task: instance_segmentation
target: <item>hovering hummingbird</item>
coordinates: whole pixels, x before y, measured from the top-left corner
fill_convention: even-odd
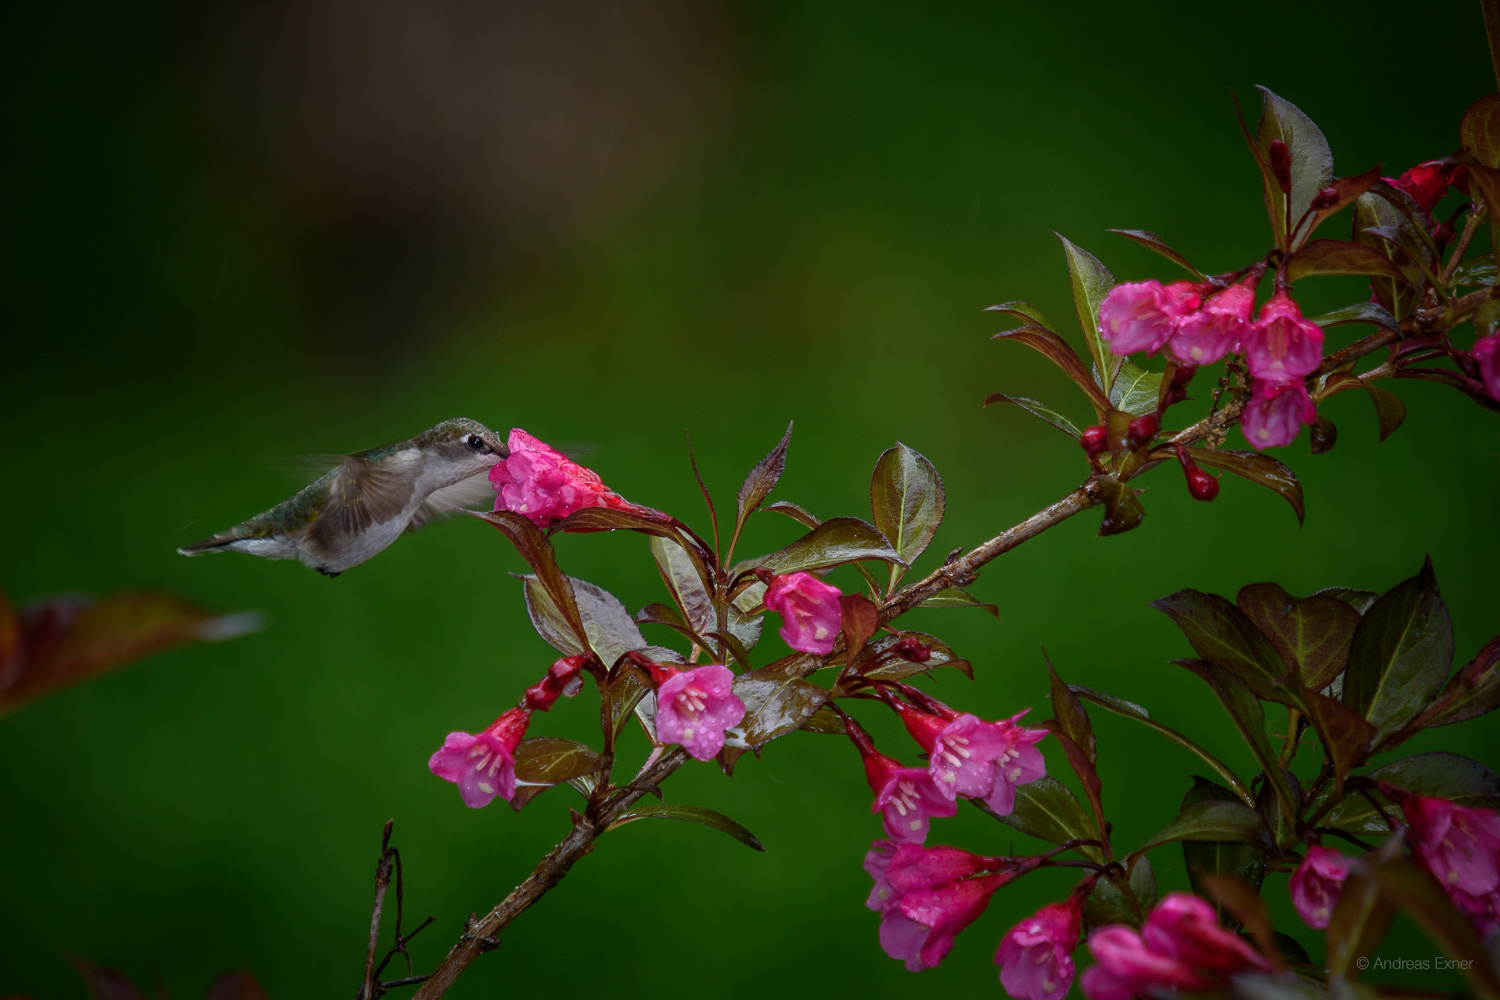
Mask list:
[[[404,532],[414,531],[452,510],[484,503],[494,495],[486,473],[510,454],[507,445],[495,433],[472,419],[450,419],[409,440],[341,457],[334,468],[278,506],[198,543],[177,549],[181,555],[194,556],[207,552],[237,551],[272,559],[295,558],[326,575],[334,576],[380,553]]]

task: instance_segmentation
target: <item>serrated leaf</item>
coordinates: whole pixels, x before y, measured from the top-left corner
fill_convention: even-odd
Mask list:
[[[1034,781],[1017,787],[1014,808],[1010,814],[1001,816],[981,805],[982,810],[1023,833],[1052,844],[1061,844],[1076,840],[1093,839],[1096,835],[1092,822],[1071,791],[1051,776],[1044,776]],[[1081,852],[1094,861],[1102,860],[1102,853],[1095,847],[1081,847]]]
[[[634,805],[620,815],[611,823],[606,832],[640,819],[649,818],[673,819],[697,823],[722,832],[758,851],[764,852],[765,848],[761,841],[745,827],[720,813],[703,807],[663,802],[647,802]]]
[[[1097,491],[1102,498],[1103,514],[1098,535],[1103,536],[1122,534],[1138,527],[1145,516],[1144,508],[1135,490],[1126,483],[1107,476],[1102,476],[1095,481]]]
[[[1285,817],[1296,815],[1297,799],[1288,783],[1277,754],[1267,737],[1264,710],[1261,702],[1243,681],[1219,665],[1199,660],[1179,660],[1173,662],[1190,670],[1209,684],[1258,761],[1283,807]]]
[[[1290,281],[1297,282],[1306,277],[1330,275],[1364,275],[1381,276],[1405,281],[1406,275],[1384,253],[1370,246],[1354,242],[1329,239],[1317,239],[1306,244],[1289,258],[1287,264],[1287,276]]]
[[[880,456],[872,474],[870,492],[874,526],[884,534],[905,564],[909,566],[928,546],[943,518],[945,503],[942,481],[932,463],[918,452],[899,442]],[[894,591],[903,575],[902,566],[892,565],[889,586]]]
[[[1015,397],[996,392],[986,398],[983,405],[988,406],[997,402],[1004,402],[1013,404],[1077,440],[1081,438],[1081,432],[1071,420],[1035,400],[1024,397]]]
[[[1168,739],[1199,756],[1221,777],[1237,789],[1240,800],[1249,805],[1253,804],[1253,797],[1234,772],[1207,751],[1177,731],[1160,723],[1150,716],[1146,709],[1134,703],[1087,687],[1073,685],[1069,688],[1078,696],[1114,713],[1140,722],[1159,732]]]
[[[1095,884],[1085,905],[1084,914],[1086,926],[1092,929],[1114,923],[1139,925],[1140,915],[1133,912],[1124,893],[1112,880],[1117,876],[1107,871]],[[1131,868],[1128,884],[1143,914],[1154,906],[1158,897],[1158,889],[1152,866],[1148,858],[1142,857]]]
[[[1099,384],[1107,398],[1117,369],[1117,359],[1101,336],[1098,328],[1099,312],[1105,298],[1115,283],[1113,275],[1096,257],[1072,243],[1060,234],[1054,233],[1063,245],[1070,275],[1075,306],[1090,354],[1100,378]]]
[[[1169,246],[1156,234],[1143,230],[1121,229],[1111,229],[1106,231],[1115,234],[1122,235],[1172,261],[1200,279],[1206,279],[1205,275],[1177,251]]]
[[[1099,419],[1109,407],[1108,397],[1094,381],[1073,348],[1052,330],[1038,326],[1025,326],[995,334],[992,339],[1012,340],[1027,345],[1047,357],[1086,393]]]
[[[742,484],[737,495],[736,537],[750,513],[757,509],[779,480],[785,466],[785,456],[793,425],[789,423],[787,430],[777,446],[754,466]]]
[[[1323,328],[1344,324],[1370,324],[1399,334],[1401,330],[1399,322],[1388,310],[1376,302],[1364,301],[1311,318],[1311,322]]]
[[[1430,704],[1447,679],[1454,653],[1452,624],[1441,598],[1429,558],[1419,574],[1385,593],[1364,615],[1354,635],[1343,690],[1344,703],[1375,725],[1378,741],[1396,731]]]
[[[1384,783],[1411,793],[1445,799],[1467,807],[1492,810],[1500,808],[1500,777],[1478,761],[1453,753],[1438,751],[1401,758],[1366,772],[1363,778]],[[1390,831],[1366,797],[1352,795],[1346,797],[1330,810],[1323,823],[1353,833],[1377,834]],[[1377,792],[1376,797],[1389,814],[1398,811],[1389,799]]]
[[[900,635],[883,635],[869,643],[862,654],[856,659],[853,670],[869,681],[898,681],[942,667],[957,669],[972,680],[973,672],[970,662],[958,657],[947,644],[932,636],[924,633],[907,630]],[[909,661],[890,655],[903,636],[915,638],[929,648],[929,658],[921,662]]]
[[[1222,668],[1241,680],[1258,696],[1301,708],[1301,700],[1297,686],[1290,677],[1291,670],[1283,661],[1270,641],[1241,610],[1221,596],[1186,589],[1153,602],[1151,606],[1172,618],[1201,658]]]
[[[1134,416],[1140,416],[1157,410],[1164,373],[1142,369],[1127,359],[1121,359],[1117,373],[1110,389],[1110,400],[1114,408]]]
[[[1176,818],[1132,854],[1141,855],[1167,843],[1182,841],[1205,841],[1268,844],[1270,838],[1260,814],[1237,801],[1204,801],[1184,808]]]
[[[975,607],[987,611],[998,619],[1000,615],[998,606],[981,602],[971,594],[959,587],[948,587],[923,600],[918,607],[931,608]]]
[[[1305,515],[1305,505],[1302,488],[1294,473],[1285,464],[1270,456],[1260,452],[1223,449],[1189,448],[1188,453],[1196,462],[1229,472],[1272,490],[1289,502],[1301,525]]]
[[[555,601],[551,592],[536,575],[522,576],[525,589],[526,605],[534,626],[543,639],[566,655],[577,655],[591,648],[605,664],[611,664],[627,651],[642,649],[647,645],[633,618],[620,601],[600,587],[577,578],[563,577],[573,596],[586,643],[581,643]]]
[[[1296,672],[1303,686],[1313,692],[1322,691],[1345,667],[1354,632],[1360,621],[1360,613],[1348,604],[1332,595],[1315,596],[1300,600],[1293,598],[1275,582],[1247,585],[1237,594],[1236,605],[1269,640],[1283,661]]]
[[[1460,124],[1460,139],[1462,148],[1473,156],[1479,163],[1492,168],[1500,168],[1500,94],[1491,94],[1479,99],[1466,110]]]
[[[1182,847],[1185,863],[1191,885],[1195,892],[1206,896],[1203,880],[1203,874],[1226,874],[1231,875],[1258,889],[1262,882],[1267,868],[1267,852],[1262,845],[1227,841],[1183,840]],[[1195,775],[1193,787],[1185,794],[1180,807],[1181,811],[1206,802],[1230,802],[1244,804],[1236,793],[1216,783]]]
[[[830,693],[825,689],[808,681],[768,668],[741,674],[734,679],[733,691],[745,703],[746,711],[742,724],[745,742],[754,750],[774,739],[800,727],[819,709],[829,701]]]
[[[884,535],[871,524],[853,517],[837,517],[824,522],[810,532],[784,548],[765,557],[759,564],[777,574],[825,568],[850,562],[869,559],[898,563],[904,562]]]
[[[984,308],[984,312],[998,312],[1012,317],[1026,324],[1034,324],[1047,329],[1052,329],[1052,325],[1037,308],[1029,303],[1018,300],[1014,300]]]
[[[1280,243],[1284,234],[1294,238],[1287,245],[1295,245],[1297,238],[1305,238],[1308,226],[1301,221],[1317,194],[1333,181],[1333,158],[1326,139],[1316,125],[1301,110],[1264,87],[1258,87],[1264,98],[1264,108],[1257,135],[1259,145],[1268,158],[1271,141],[1278,139],[1285,143],[1291,155],[1290,173],[1291,189],[1289,196],[1272,184],[1271,191],[1273,224]],[[1302,226],[1301,230],[1286,234],[1286,220],[1289,215],[1292,228]]]

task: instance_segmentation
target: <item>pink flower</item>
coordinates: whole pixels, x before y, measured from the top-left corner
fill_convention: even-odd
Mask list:
[[[882,913],[899,898],[896,890],[890,885],[887,874],[897,846],[893,841],[879,840],[874,841],[864,860],[863,866],[875,883],[866,902],[867,908]]]
[[[1115,923],[1096,930],[1088,938],[1088,946],[1096,964],[1084,972],[1081,981],[1082,991],[1089,1000],[1132,1000],[1137,997],[1150,995],[1158,990],[1199,989],[1210,985],[1209,981],[1183,962],[1152,950],[1135,929]]]
[[[1035,746],[1048,732],[1042,729],[1027,729],[1015,724],[1029,709],[1007,720],[989,724],[970,714],[927,712],[901,702],[893,702],[909,733],[929,756],[928,771],[936,788],[947,798],[982,798],[997,814],[1008,815],[1014,807],[1015,786],[1039,779],[1045,774],[1045,761]]]
[[[881,813],[885,831],[895,841],[920,844],[925,841],[929,828],[929,817],[949,817],[957,814],[956,804],[937,789],[926,770],[905,767],[899,762],[878,753],[872,753],[865,758],[867,780],[875,794],[871,812]]]
[[[1144,282],[1119,284],[1110,290],[1100,309],[1100,333],[1115,354],[1128,354],[1143,350],[1152,354],[1165,344],[1183,318],[1197,308],[1201,301],[1196,284],[1184,281],[1165,286],[1153,279]]]
[[[1243,410],[1241,421],[1242,431],[1247,441],[1257,450],[1288,445],[1297,438],[1302,424],[1310,425],[1317,420],[1316,407],[1312,402],[1302,381],[1298,380],[1282,383],[1257,380],[1252,381],[1250,398]]]
[[[1201,365],[1217,361],[1230,352],[1239,350],[1248,334],[1254,302],[1254,289],[1244,284],[1236,284],[1210,298],[1199,309],[1183,317],[1168,341],[1168,353],[1181,364]]]
[[[1303,318],[1298,305],[1283,291],[1278,290],[1262,308],[1259,320],[1250,326],[1245,345],[1249,370],[1255,378],[1269,381],[1286,382],[1308,375],[1319,366],[1324,336],[1322,328]]]
[[[882,948],[893,958],[904,960],[907,969],[914,972],[937,966],[951,949],[956,935],[982,914],[995,890],[1011,878],[1008,874],[1002,873],[953,882],[934,888],[916,890],[905,894],[884,912],[879,933]]]
[[[929,848],[916,844],[875,841],[866,856],[864,867],[876,883],[866,903],[868,908],[882,913],[894,906],[907,893],[937,888],[984,873],[992,873],[997,869],[1015,872],[1024,866],[1011,859],[986,857],[946,845]]]
[[[1212,973],[1223,973],[1266,967],[1267,963],[1245,940],[1220,926],[1212,906],[1192,893],[1174,892],[1168,894],[1149,914],[1142,928],[1142,935],[1147,944],[1158,953],[1171,956],[1195,968]]]
[[[830,653],[841,628],[842,613],[839,589],[823,582],[806,571],[772,577],[764,597],[765,607],[783,616],[784,624],[779,633],[790,647],[801,652],[824,654]]]
[[[1077,946],[1081,927],[1081,910],[1083,897],[1080,893],[1061,903],[1047,904],[1011,929],[1001,942],[995,956],[995,963],[1001,965],[1000,981],[1008,995],[1019,1000],[1062,1000],[1070,989],[1075,975],[1075,966],[1071,954]]]
[[[1299,915],[1309,927],[1318,930],[1325,930],[1354,861],[1336,850],[1319,846],[1310,846],[1302,863],[1290,879],[1289,887],[1293,903]]]
[[[1445,194],[1449,184],[1456,180],[1456,172],[1463,169],[1462,165],[1440,161],[1428,161],[1410,168],[1398,178],[1382,178],[1393,186],[1411,196],[1425,211],[1430,212]]]
[[[1241,938],[1219,926],[1211,905],[1191,894],[1178,892],[1168,894],[1148,915],[1140,933],[1125,925],[1109,925],[1094,932],[1087,942],[1097,964],[1083,973],[1082,988],[1089,1000],[1129,1000],[1164,990],[1203,989],[1234,973],[1269,967],[1265,959]]]
[[[447,736],[443,745],[429,760],[429,768],[434,775],[456,784],[466,805],[471,808],[485,807],[498,795],[508,802],[515,794],[514,750],[523,738],[530,719],[530,711],[521,707],[507,711],[481,733],[453,732]]]
[[[574,462],[517,427],[511,430],[508,441],[510,455],[490,469],[489,478],[497,493],[494,510],[505,510],[523,514],[544,531],[555,521],[585,507],[608,507],[618,509],[639,509],[607,488],[595,472]]]
[[[684,671],[656,664],[651,672],[658,685],[656,727],[658,738],[665,742],[678,742],[696,759],[703,761],[714,757],[724,745],[725,730],[738,725],[745,715],[746,708],[743,702],[732,690],[734,674],[724,665],[707,665]]]
[[[1411,845],[1414,859],[1439,882],[1457,907],[1468,915],[1483,937],[1500,925],[1500,818],[1494,811],[1465,807],[1441,798],[1408,795],[1398,797],[1411,829]]]
[[[1481,376],[1491,397],[1500,402],[1500,333],[1493,333],[1476,341],[1472,352],[1479,364]]]

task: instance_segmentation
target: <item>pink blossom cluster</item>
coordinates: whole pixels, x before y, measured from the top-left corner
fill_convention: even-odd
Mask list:
[[[592,507],[638,510],[642,509],[609,490],[595,472],[576,463],[523,430],[515,428],[508,437],[509,456],[490,469],[489,478],[497,493],[494,508],[523,514],[539,528],[545,530],[553,523],[583,508]]]
[[[1120,284],[1111,290],[1100,309],[1100,332],[1116,354],[1163,350],[1179,363],[1193,366],[1214,362],[1231,353],[1244,353],[1252,379],[1250,398],[1243,412],[1242,427],[1249,444],[1258,449],[1289,444],[1304,425],[1316,421],[1316,410],[1306,390],[1305,380],[1322,362],[1323,329],[1303,317],[1299,307],[1284,289],[1278,289],[1262,307],[1259,319],[1252,320],[1255,279],[1251,279],[1214,292],[1209,284],[1184,281],[1163,285],[1157,280]]]
[[[1208,989],[1239,972],[1268,969],[1268,962],[1243,939],[1220,926],[1212,905],[1190,893],[1171,892],[1148,914],[1140,930],[1119,923],[1094,930],[1087,943],[1096,964],[1083,973],[1082,988],[1089,1000],[1130,1000],[1164,991]]]
[[[1410,844],[1413,860],[1436,880],[1459,910],[1466,915],[1482,937],[1486,937],[1500,926],[1500,816],[1493,811],[1463,806],[1445,799],[1401,793],[1397,790],[1396,795],[1410,828]]]

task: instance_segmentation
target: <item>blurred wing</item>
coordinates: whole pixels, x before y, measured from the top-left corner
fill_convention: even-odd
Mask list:
[[[353,456],[345,459],[328,483],[327,505],[309,530],[308,539],[317,551],[331,551],[337,539],[355,537],[375,524],[383,523],[401,514],[410,499],[413,486],[411,477],[403,475],[389,464],[368,464]]]
[[[408,524],[406,531],[411,532],[418,530],[437,519],[445,517],[460,509],[487,509],[493,505],[495,491],[485,470],[453,485],[434,491]]]

